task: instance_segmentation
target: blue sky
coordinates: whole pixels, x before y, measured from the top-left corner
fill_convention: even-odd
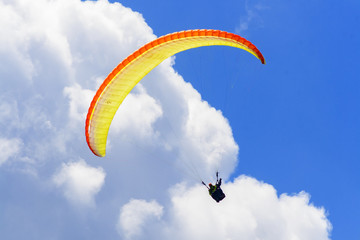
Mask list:
[[[360,91],[358,60],[360,36],[358,30],[360,1],[340,1],[119,1],[115,3],[106,1],[42,0],[34,2],[23,0],[0,0],[0,147],[3,153],[0,159],[0,239],[166,239],[170,236],[175,239],[290,239],[290,235],[302,239],[359,239],[360,163],[359,95]],[[106,157],[101,159],[92,155],[86,144],[84,133],[84,122],[88,107],[97,87],[117,64],[136,49],[159,36],[178,31],[200,28],[225,30],[241,35],[257,46],[266,59],[266,66],[245,51],[226,47],[210,47],[188,50],[166,61],[145,77],[124,102],[111,126]],[[190,171],[194,164],[204,181],[215,180],[211,176],[217,167],[226,181],[223,186],[228,198],[216,206]],[[216,225],[211,235],[207,229]]]

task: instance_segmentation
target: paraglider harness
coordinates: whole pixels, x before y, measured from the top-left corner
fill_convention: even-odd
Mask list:
[[[209,192],[209,193],[213,199],[217,202],[219,202],[225,198],[225,195],[220,187],[222,179],[220,177],[220,181],[218,178],[218,172],[216,172],[216,178],[217,176],[216,185],[209,184],[209,188],[202,180],[202,184],[206,186]]]

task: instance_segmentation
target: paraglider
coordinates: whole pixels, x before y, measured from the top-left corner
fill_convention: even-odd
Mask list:
[[[209,188],[202,180],[202,184],[206,186],[208,189],[209,194],[216,202],[220,202],[222,200],[226,197],[221,188],[222,179],[220,177],[220,181],[218,178],[218,172],[216,172],[216,178],[217,176],[216,184],[214,185],[211,184],[213,183],[209,183]]]
[[[92,101],[87,114],[85,128],[86,141],[91,151],[97,156],[101,157],[105,156],[107,136],[113,118],[117,110],[125,98],[139,81],[154,68],[167,58],[179,52],[193,48],[204,46],[220,45],[233,47],[242,49],[252,54],[265,64],[264,58],[260,51],[250,42],[238,35],[218,30],[189,30],[174,33],[163,36],[150,42],[137,50],[120,63],[106,78],[97,91]]]

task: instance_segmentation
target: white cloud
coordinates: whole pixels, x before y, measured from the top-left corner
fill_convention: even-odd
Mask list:
[[[185,184],[178,184],[172,187],[169,196],[171,201],[167,206],[162,206],[154,201],[148,202],[144,200],[131,200],[122,207],[118,218],[117,229],[120,235],[124,235],[128,239],[172,239],[176,240],[185,239],[207,239],[211,240],[222,239],[239,239],[250,240],[255,239],[278,240],[294,240],[298,239],[317,240],[329,240],[332,226],[328,220],[324,207],[317,207],[310,203],[310,195],[304,192],[290,195],[286,194],[278,195],[273,186],[243,175],[237,178],[232,182],[224,183],[222,188],[227,196],[222,202],[216,203],[209,195],[206,188],[200,185],[194,186],[189,186]]]
[[[77,205],[88,206],[95,206],[95,196],[101,189],[104,183],[105,178],[105,174],[104,170],[100,167],[96,168],[90,166],[86,164],[84,160],[81,160],[77,162],[71,162],[66,164],[62,164],[62,168],[53,177],[53,181],[55,185],[63,190],[64,195],[68,201],[72,203]]]
[[[8,1],[0,0],[0,7],[0,78],[5,81],[0,81],[0,94],[1,98],[0,109],[0,130],[4,136],[16,136],[23,140],[26,156],[42,164],[55,157],[51,156],[54,152],[66,155],[80,143],[79,136],[83,136],[83,130],[84,118],[96,87],[100,84],[99,79],[103,79],[120,60],[149,40],[154,38],[151,28],[145,23],[141,15],[117,3],[111,4],[107,1],[55,1],[41,0],[33,2],[20,0]]]
[[[231,129],[227,120],[223,117],[221,112],[208,105],[208,103],[195,98],[188,99],[189,115],[185,127],[185,132],[187,141],[185,146],[192,150],[192,156],[198,156],[201,163],[199,163],[199,168],[204,170],[206,175],[210,175],[212,174],[221,167],[222,174],[226,177],[230,175],[234,168],[237,161],[238,147],[234,140]]]
[[[83,124],[86,117],[87,111],[89,107],[89,103],[90,103],[95,93],[96,92],[86,89],[82,89],[80,85],[78,84],[73,85],[75,86],[69,87],[65,87],[64,90],[64,95],[69,98],[69,104],[70,108],[69,111],[69,115],[71,122],[74,122]]]
[[[318,208],[309,202],[310,196],[304,192],[292,195],[283,194],[278,196],[274,187],[250,177],[240,176],[234,182],[224,184],[222,188],[227,196],[222,202],[216,203],[207,193],[206,189],[202,186],[197,186],[186,188],[182,185],[178,185],[171,191],[172,205],[164,210],[168,219],[164,219],[163,232],[158,235],[165,237],[162,239],[207,239],[211,240],[220,239],[250,239],[285,240],[293,239],[324,240],[328,240],[332,226],[328,220],[324,208]]]
[[[117,229],[119,233],[124,235],[126,239],[133,239],[138,236],[142,234],[142,229],[144,225],[148,225],[156,219],[160,219],[163,213],[163,207],[158,203],[154,200],[148,202],[148,201],[136,199],[132,199],[121,208],[119,217],[117,225]]]
[[[121,105],[116,114],[112,123],[112,131],[115,131],[116,133],[132,135],[138,136],[142,138],[156,137],[156,133],[153,127],[153,125],[158,118],[162,116],[162,111],[161,107],[157,101],[152,97],[147,94],[145,88],[140,84],[138,84],[134,92],[129,94]]]
[[[0,96],[0,129],[3,129],[1,134],[4,134],[4,132],[7,132],[14,128],[19,128],[20,126],[19,116],[18,111],[18,106],[17,102],[13,99],[7,99],[7,97],[6,96],[2,96],[1,98]]]
[[[16,138],[8,139],[4,138],[0,138],[0,153],[1,151],[0,158],[0,166],[19,153],[23,144],[21,140],[21,139]]]

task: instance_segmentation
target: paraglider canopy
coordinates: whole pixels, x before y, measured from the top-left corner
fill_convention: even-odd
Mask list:
[[[118,108],[128,94],[141,79],[154,68],[167,58],[179,52],[189,49],[203,46],[220,45],[228,46],[243,49],[257,57],[265,65],[264,58],[259,50],[251,43],[245,39],[235,34],[217,30],[190,30],[173,33],[163,36],[148,43],[133,53],[124,60],[111,72],[98,89],[92,101],[87,114],[85,128],[86,141],[89,147],[94,154],[101,157],[105,156],[107,136],[113,118]]]

